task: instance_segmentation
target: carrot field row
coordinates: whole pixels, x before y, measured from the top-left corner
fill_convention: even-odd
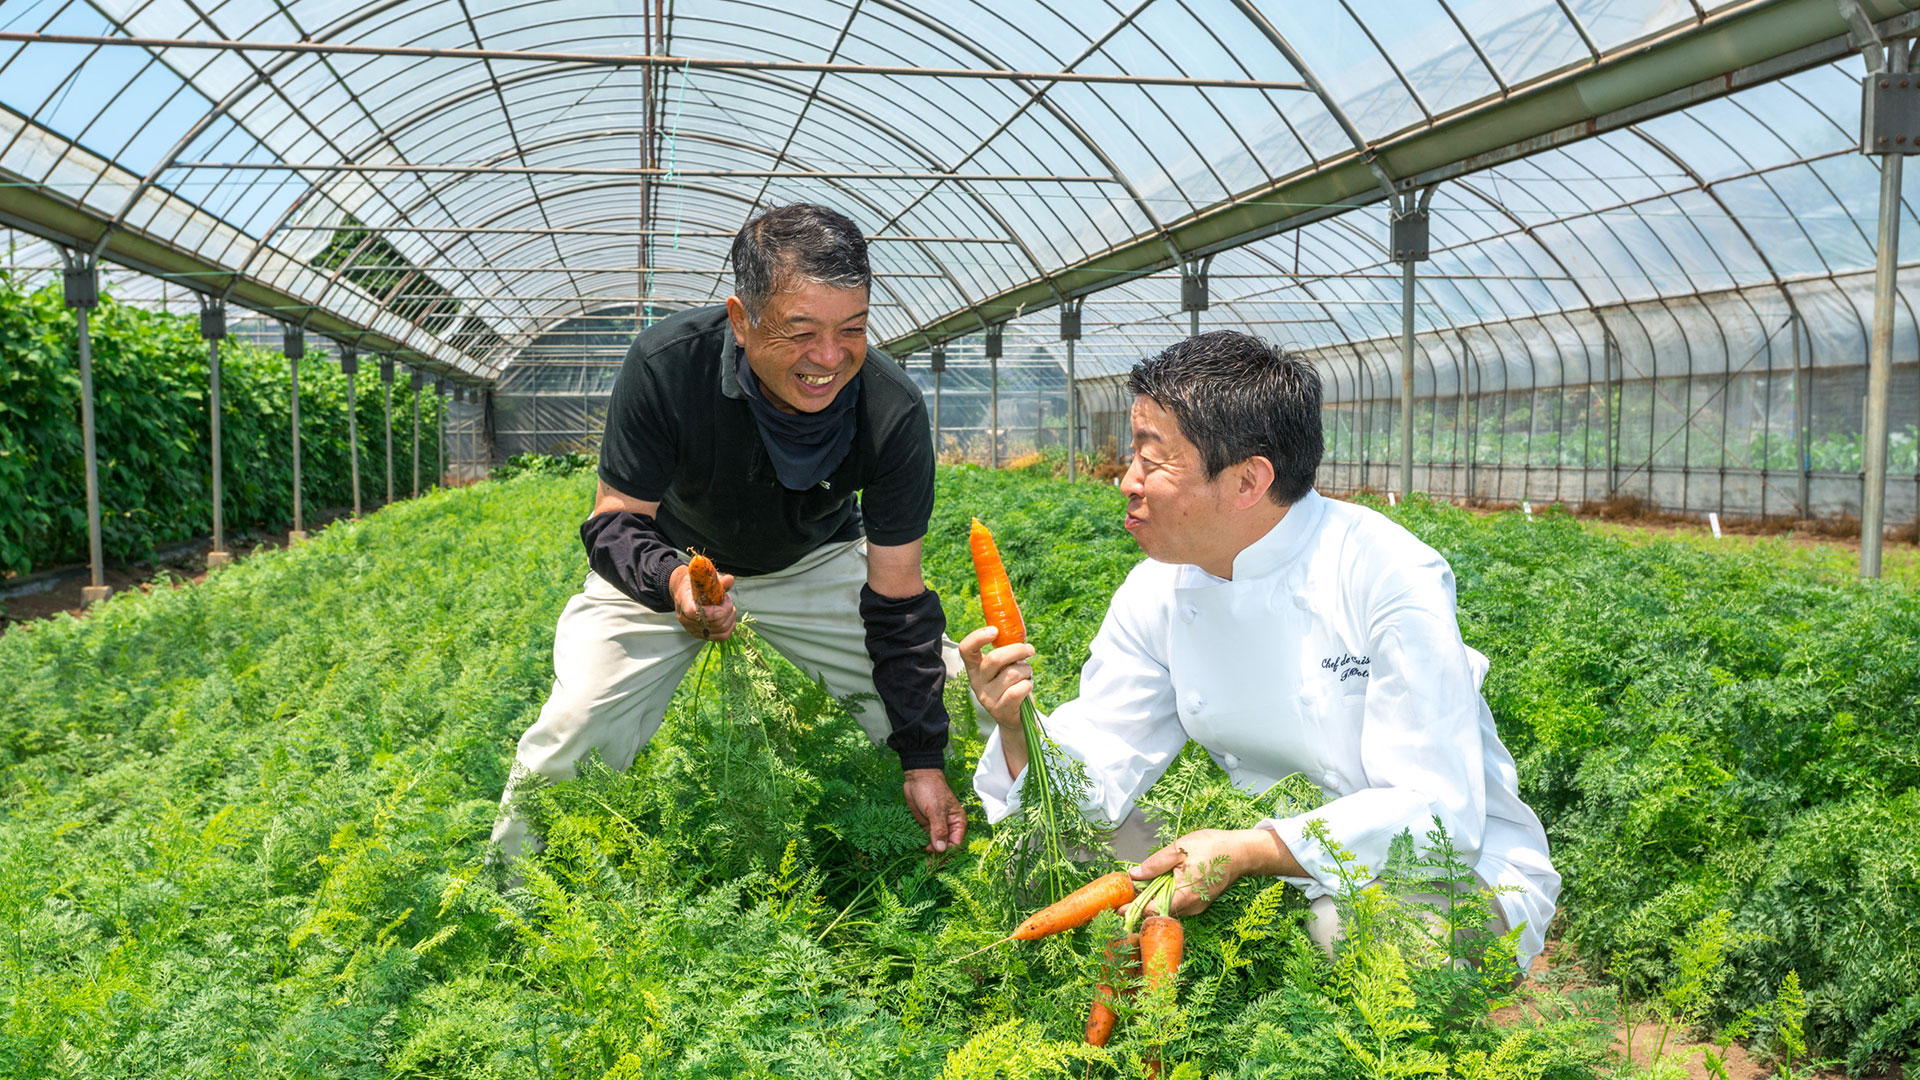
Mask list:
[[[1555,514],[1482,517],[1419,501],[1390,511],[1453,562],[1466,641],[1493,660],[1486,693],[1566,877],[1552,970],[1511,999],[1499,980],[1445,964],[1411,922],[1360,896],[1352,944],[1330,962],[1305,939],[1290,886],[1244,881],[1188,926],[1177,991],[1129,1005],[1106,1048],[1081,1041],[1113,915],[1079,931],[983,950],[1033,912],[974,802],[967,850],[933,861],[900,802],[899,768],[829,696],[779,660],[701,658],[650,749],[623,775],[595,768],[530,800],[550,844],[510,883],[482,855],[514,745],[549,689],[553,621],[586,572],[576,530],[594,488],[584,473],[523,476],[430,495],[223,570],[198,587],[116,597],[81,621],[63,618],[0,636],[0,1075],[90,1077],[902,1077],[1140,1076],[1156,1060],[1170,1077],[1577,1077],[1658,1073],[1683,1063],[1626,1066],[1608,1046],[1622,1020],[1645,1015],[1709,1039],[1738,1037],[1789,1073],[1821,1062],[1865,1074],[1908,1058],[1920,1037],[1920,793],[1920,603],[1908,589],[1786,574],[1764,548],[1726,554],[1609,539]],[[1036,648],[1039,697],[1065,700],[1111,593],[1137,559],[1112,488],[962,467],[943,469],[925,563],[956,635],[981,623],[965,539],[971,517],[992,521]],[[1273,812],[1190,752],[1148,797],[1192,822],[1238,827]],[[957,681],[949,782],[965,798],[981,744]],[[1266,797],[1309,806],[1318,793],[1295,782]],[[1084,878],[1115,869],[1096,848]]]

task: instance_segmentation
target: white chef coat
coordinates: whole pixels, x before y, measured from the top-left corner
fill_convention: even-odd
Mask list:
[[[1277,833],[1310,877],[1289,879],[1313,899],[1341,888],[1332,858],[1305,832],[1308,821],[1323,820],[1331,836],[1377,873],[1385,865],[1391,840],[1408,829],[1420,847],[1438,819],[1461,856],[1490,885],[1514,887],[1497,898],[1512,927],[1524,924],[1517,955],[1522,971],[1541,949],[1560,889],[1542,825],[1518,795],[1516,771],[1479,689],[1489,663],[1464,644],[1456,621],[1454,578],[1444,557],[1374,510],[1308,493],[1265,535],[1235,557],[1230,582],[1193,566],[1143,561],[1116,592],[1081,673],[1080,695],[1045,718],[1046,730],[1065,752],[1085,763],[1092,786],[1086,812],[1120,822],[1192,737],[1239,786],[1256,792],[1297,771],[1321,786],[1332,801],[1308,813],[1259,823]],[[975,785],[992,822],[1016,810],[1023,776],[1010,779],[996,726],[976,771]]]

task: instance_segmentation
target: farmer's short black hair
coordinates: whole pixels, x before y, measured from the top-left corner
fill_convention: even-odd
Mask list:
[[[752,324],[756,326],[771,296],[804,283],[817,283],[840,289],[869,289],[871,277],[866,241],[859,228],[846,216],[818,204],[797,203],[774,208],[747,222],[738,233],[731,249],[736,295],[741,301]]]
[[[1268,458],[1276,474],[1268,495],[1283,507],[1292,504],[1310,492],[1325,448],[1321,417],[1322,381],[1308,361],[1251,335],[1225,330],[1202,334],[1176,344],[1134,367],[1128,378],[1129,392],[1145,396],[1173,415],[1184,436],[1198,447],[1210,480],[1227,467],[1257,455]]]

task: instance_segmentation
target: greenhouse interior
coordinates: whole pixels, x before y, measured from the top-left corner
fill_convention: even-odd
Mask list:
[[[0,1074],[24,1076],[901,1076],[1899,1078],[1920,1046],[1920,726],[1920,186],[1901,167],[1920,147],[1920,0],[797,0],[382,0],[0,0],[0,684],[0,908],[16,931],[0,965]],[[1214,330],[1250,335],[1319,376],[1319,494],[1381,513],[1438,552],[1486,716],[1490,775],[1539,812],[1564,892],[1542,945],[1502,914],[1522,968],[1463,960],[1361,899],[1368,867],[1338,895],[1354,946],[1307,945],[1313,894],[1236,884],[1190,926],[1176,989],[1095,954],[1139,927],[1106,914],[1074,936],[992,945],[1038,905],[1028,867],[1128,870],[1100,837],[1057,824],[1051,784],[1101,783],[1038,719],[1094,678],[1151,531],[1129,538],[1145,477],[1135,372]],[[888,752],[874,765],[858,697],[806,666],[740,572],[741,610],[631,745],[549,776],[524,764],[570,676],[566,627],[598,582],[662,619],[593,545],[610,506],[657,540],[668,513],[609,484],[623,425],[615,391],[651,379],[635,341],[734,299],[748,222],[793,206],[827,207],[865,241],[865,355],[918,392],[935,475],[922,563],[952,643],[996,616],[973,527],[995,526],[1037,650],[1020,772],[977,682],[948,683],[949,779],[969,845],[949,853]],[[1320,805],[1338,770],[1246,794],[1236,755],[1203,747],[1196,695],[1180,707],[1194,741],[1131,812],[1238,824]],[[500,837],[519,798],[549,839],[515,863]],[[995,759],[1027,787],[1010,804],[969,785]],[[1078,1028],[1087,1000],[1121,1018],[1111,1046]],[[714,635],[702,598],[665,629]],[[1374,645],[1324,661],[1362,683]],[[1483,878],[1491,911],[1527,885]]]

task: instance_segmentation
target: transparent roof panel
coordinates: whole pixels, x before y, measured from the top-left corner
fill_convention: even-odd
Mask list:
[[[1390,258],[1384,193],[1371,186],[1274,208],[1278,186],[1357,172],[1384,145],[1452,130],[1447,125],[1768,6],[1766,0],[1703,5],[1680,0],[1344,0],[1311,7],[1271,0],[1041,0],[1012,6],[975,0],[678,0],[665,10],[613,0],[222,0],[0,0],[0,27],[84,37],[320,43],[323,52],[42,41],[0,44],[0,166],[8,177],[164,249],[183,290],[244,278],[293,292],[280,302],[391,327],[421,353],[489,372],[549,322],[650,297],[677,306],[725,296],[729,235],[759,207],[806,199],[840,208],[874,236],[874,336],[894,340],[1018,290],[1091,292],[1083,352],[1095,366],[1130,360],[1189,329],[1173,269],[1136,278],[1145,253],[1165,267],[1195,224],[1248,220],[1244,232],[1217,229],[1208,322],[1238,320],[1288,342],[1348,349],[1356,378],[1399,330],[1400,271]],[[1806,281],[1870,266],[1877,166],[1854,150],[1859,61],[1830,62],[1689,107],[1446,176],[1433,198],[1432,258],[1416,274],[1415,326],[1429,332],[1492,326],[1630,303],[1649,310],[1678,295]],[[1566,351],[1558,337],[1484,329],[1488,349]],[[442,297],[458,317],[429,326],[400,297]],[[1050,306],[1015,318],[1022,333],[1058,335]],[[850,70],[847,65],[953,69],[984,78]],[[709,62],[644,65],[609,59],[648,52]],[[1464,363],[1471,349],[1427,345],[1433,364]],[[1155,85],[1154,80],[1256,81],[1287,86]],[[400,56],[399,45],[478,53]],[[484,328],[486,360],[460,353]]]

